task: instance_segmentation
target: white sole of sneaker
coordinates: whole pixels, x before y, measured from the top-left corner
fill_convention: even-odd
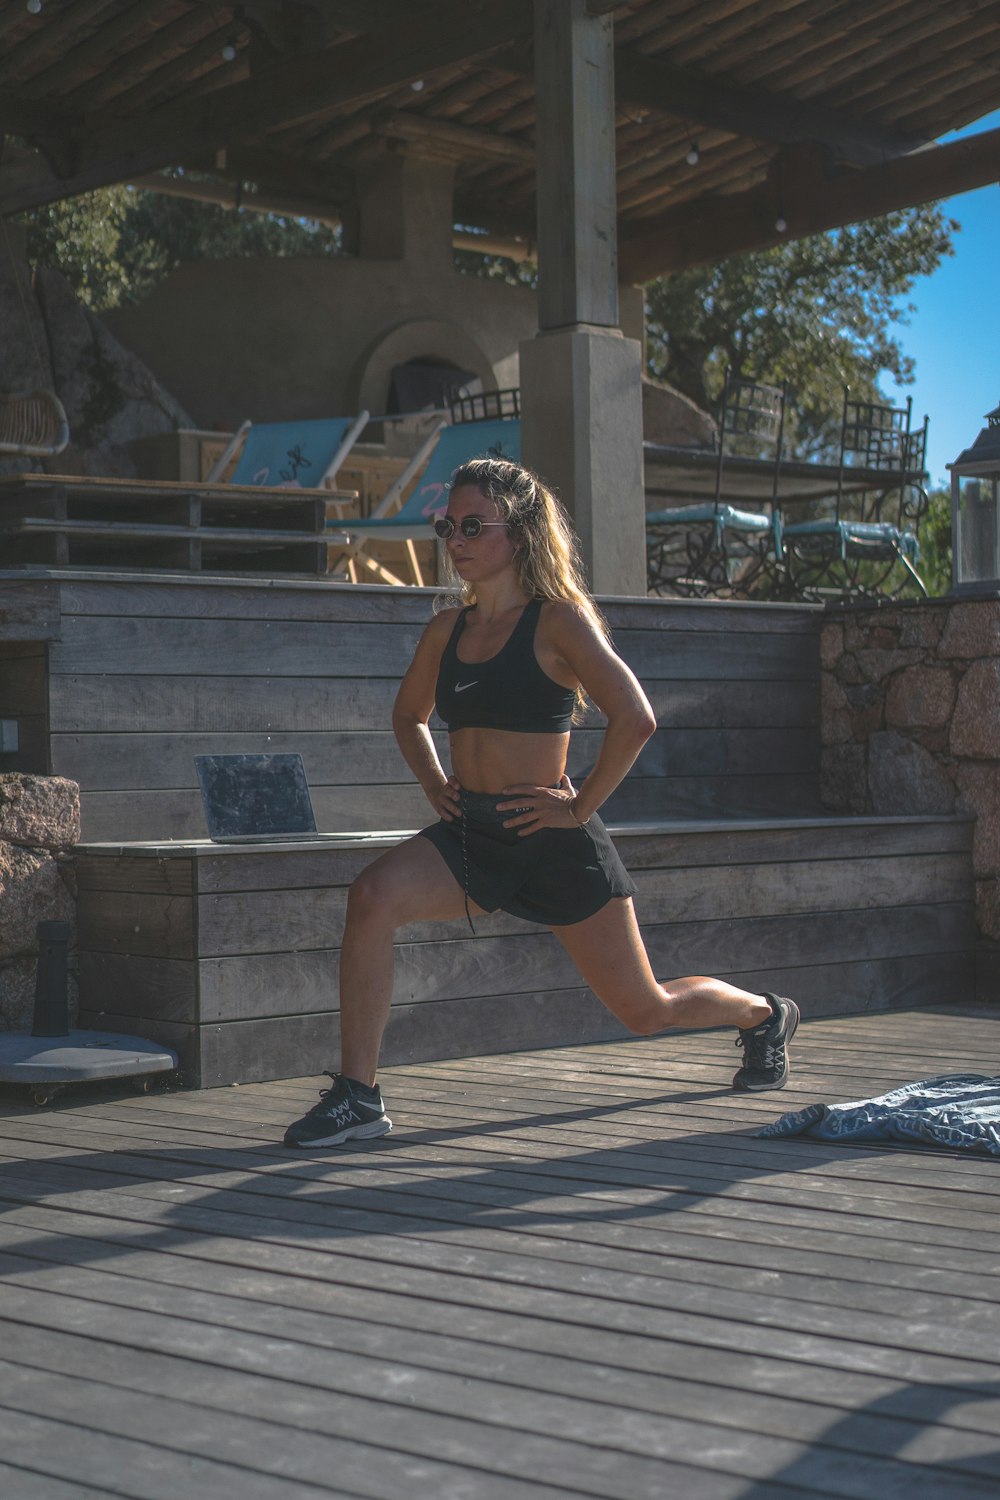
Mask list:
[[[392,1128],[392,1122],[388,1117],[362,1125],[347,1128],[328,1137],[295,1143],[284,1142],[294,1149],[306,1150],[336,1146],[350,1139],[369,1139],[379,1137],[389,1133]]]

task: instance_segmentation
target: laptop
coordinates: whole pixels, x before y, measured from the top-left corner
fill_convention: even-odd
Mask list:
[[[194,757],[210,840],[217,843],[289,841],[317,836],[316,823],[302,758],[298,753],[271,754],[203,755]]]

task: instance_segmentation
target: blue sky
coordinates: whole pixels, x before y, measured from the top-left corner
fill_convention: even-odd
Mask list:
[[[892,381],[882,383],[889,396],[912,394],[915,423],[929,415],[928,469],[932,485],[949,481],[945,465],[971,444],[984,424],[983,415],[1000,403],[1000,187],[996,184],[946,200],[946,211],[963,226],[954,237],[955,254],[945,259],[932,275],[918,278],[908,299],[916,307],[908,326],[899,327],[897,336],[905,352],[917,361],[915,384],[897,389]],[[1000,110],[964,130],[942,138],[946,141],[1000,127]]]

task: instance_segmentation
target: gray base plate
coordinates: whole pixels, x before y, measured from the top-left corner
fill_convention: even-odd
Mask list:
[[[38,1037],[22,1034],[0,1034],[0,1082],[29,1084],[42,1083],[64,1083],[83,1080],[132,1076],[174,1070],[178,1063],[176,1054],[160,1045],[142,1038],[110,1032],[71,1030],[63,1037]]]

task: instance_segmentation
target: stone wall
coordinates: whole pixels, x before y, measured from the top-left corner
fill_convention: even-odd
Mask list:
[[[959,602],[940,600],[846,608],[833,613],[822,629],[822,795],[825,806],[838,813],[887,815],[965,813],[975,815],[974,855],[978,924],[984,937],[1000,940],[1000,597]]]
[[[75,914],[74,888],[68,852],[80,839],[80,792],[76,783],[60,777],[40,777],[17,773],[0,774],[0,1030],[29,1031],[33,1014],[37,952],[37,924],[45,919],[73,923]],[[71,1017],[75,998],[71,981]]]

